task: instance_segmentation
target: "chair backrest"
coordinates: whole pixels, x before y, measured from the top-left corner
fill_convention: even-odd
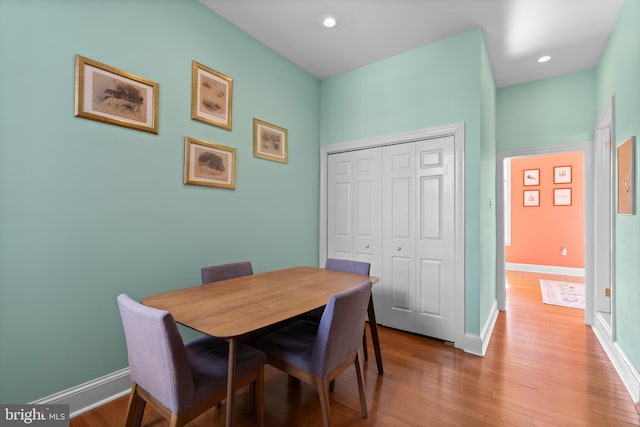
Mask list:
[[[310,370],[314,375],[323,376],[331,371],[343,362],[356,354],[362,344],[362,340],[365,316],[371,293],[372,281],[365,281],[357,287],[331,296],[325,308],[319,325],[310,365]]]
[[[169,312],[145,306],[134,300],[125,294],[119,294],[117,299],[126,339],[131,379],[176,414],[194,403],[195,397],[195,388],[191,369],[183,342],[174,319]]]
[[[356,273],[359,274],[370,275],[370,264],[366,262],[350,260],[335,259],[331,258],[327,258],[325,264],[325,269]]]
[[[252,275],[253,273],[251,262],[247,261],[240,262],[209,266],[201,268],[201,274],[202,284],[219,281],[242,276]]]

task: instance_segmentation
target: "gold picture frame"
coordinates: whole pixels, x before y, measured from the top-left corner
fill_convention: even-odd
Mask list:
[[[75,108],[74,115],[78,117],[147,132],[158,134],[159,84],[152,81],[85,57],[80,55],[76,55],[75,86]]]
[[[203,65],[195,61],[192,61],[192,119],[206,123],[231,131],[232,125],[233,79],[217,71]]]
[[[288,163],[288,133],[287,129],[283,128],[255,118],[253,119],[254,139],[254,157],[256,157],[283,163]]]
[[[185,184],[231,189],[235,189],[236,181],[236,150],[237,149],[189,137],[185,137],[185,156],[184,179]]]

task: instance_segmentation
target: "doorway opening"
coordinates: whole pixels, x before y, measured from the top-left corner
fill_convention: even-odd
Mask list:
[[[507,247],[511,251],[509,267],[541,273],[562,274],[568,276],[584,276],[584,318],[586,324],[591,324],[593,317],[593,215],[592,143],[579,143],[551,147],[517,150],[499,153],[497,157],[497,177],[511,175],[510,160],[556,155],[571,153],[578,153],[582,158],[582,171],[572,168],[560,161],[539,167],[528,166],[527,169],[520,168],[518,173],[522,173],[522,193],[517,193],[512,200],[506,194],[507,190],[504,185],[497,185],[497,264],[496,268],[498,309],[502,311],[507,307],[506,292],[507,280]],[[511,209],[507,209],[506,203],[513,205],[517,204],[520,212],[527,216],[533,221],[546,209],[548,215],[558,214],[577,203],[582,203],[581,233],[582,242],[567,244],[557,240],[552,247],[536,244],[530,262],[524,262],[522,256],[533,249],[530,242],[519,248],[506,246],[513,243],[511,233],[512,225]],[[579,266],[581,260],[583,267],[548,268],[554,265],[553,259],[560,257],[567,259],[570,255],[581,258],[576,264],[575,258],[573,264]],[[548,233],[550,225],[538,224],[525,231],[538,240]],[[582,188],[577,188],[574,178],[576,173],[581,174]]]

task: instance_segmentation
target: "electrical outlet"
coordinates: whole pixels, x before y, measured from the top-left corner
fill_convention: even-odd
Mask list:
[[[563,246],[561,250],[561,255],[563,256],[567,256],[567,247],[565,246]]]

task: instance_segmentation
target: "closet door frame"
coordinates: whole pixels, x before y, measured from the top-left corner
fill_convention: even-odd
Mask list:
[[[454,281],[454,340],[454,346],[467,352],[480,355],[483,347],[481,337],[465,333],[465,259],[464,255],[465,241],[465,192],[464,179],[465,127],[463,122],[448,125],[362,139],[336,144],[320,146],[320,192],[319,233],[319,265],[324,265],[327,255],[327,169],[328,155],[337,153],[417,141],[421,140],[446,136],[453,136],[455,140],[455,239],[455,246],[454,257],[456,267]]]

